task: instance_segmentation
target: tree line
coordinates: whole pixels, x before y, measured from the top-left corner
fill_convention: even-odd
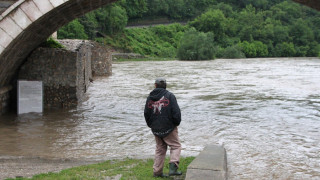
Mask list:
[[[175,0],[121,0],[117,2],[89,13],[61,28],[58,32],[58,38],[67,38],[92,39],[128,51],[150,56],[171,57],[176,57],[187,60],[223,58],[284,57],[291,57],[320,56],[320,12],[288,0]],[[186,21],[188,25],[175,24],[167,26],[162,25],[154,27],[129,29],[125,28],[128,22],[141,20],[155,18],[164,17],[171,20]]]

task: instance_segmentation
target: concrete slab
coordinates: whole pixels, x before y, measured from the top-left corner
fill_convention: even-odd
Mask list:
[[[186,180],[226,180],[227,178],[227,161],[226,150],[221,146],[213,145],[209,145],[204,148],[204,149],[194,160],[188,167],[187,171]]]

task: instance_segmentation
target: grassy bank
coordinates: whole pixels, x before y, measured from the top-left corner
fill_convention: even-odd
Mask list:
[[[153,178],[153,170],[152,172],[153,160],[151,159],[125,159],[123,160],[112,160],[97,164],[88,165],[84,166],[76,167],[64,170],[58,173],[49,173],[36,175],[30,179],[36,180],[54,180],[58,179],[69,180],[69,179],[76,180],[84,179],[89,180],[110,179],[133,180],[145,180],[160,179],[158,178]],[[188,157],[186,158],[181,158],[180,165],[179,169],[183,172],[183,176],[176,179],[180,179],[184,179],[187,170],[187,166],[191,163],[194,157]],[[164,173],[169,173],[168,164],[168,159],[166,159]],[[175,179],[174,177],[170,177],[168,178],[160,178],[163,179]],[[31,178],[16,178],[20,180],[25,179],[29,179]]]

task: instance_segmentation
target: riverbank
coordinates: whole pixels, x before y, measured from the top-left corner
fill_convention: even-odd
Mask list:
[[[127,179],[157,179],[152,177],[152,171],[153,159],[129,159],[129,158],[120,160],[96,161],[81,160],[59,159],[28,158],[20,157],[0,157],[0,179],[10,178],[15,179],[55,179],[104,179],[113,180],[122,178]],[[177,177],[171,177],[166,179],[175,179],[177,180],[185,178],[188,165],[189,165],[195,157],[187,157],[185,158],[181,158],[180,165],[180,170],[184,173],[183,176]],[[168,174],[168,159],[166,159],[164,172]]]
[[[70,168],[78,166],[86,165],[90,164],[99,163],[99,161],[82,160],[60,159],[48,159],[36,157],[22,157],[7,156],[3,157],[0,157],[0,179],[22,177],[31,177],[37,174],[52,172],[58,172],[64,169]]]

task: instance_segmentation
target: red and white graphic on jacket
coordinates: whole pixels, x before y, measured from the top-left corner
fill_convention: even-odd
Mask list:
[[[160,100],[156,101],[154,101],[150,100],[148,103],[148,108],[153,109],[153,113],[155,114],[159,114],[160,113],[161,115],[161,110],[164,106],[165,107],[169,105],[169,100],[163,96]]]

